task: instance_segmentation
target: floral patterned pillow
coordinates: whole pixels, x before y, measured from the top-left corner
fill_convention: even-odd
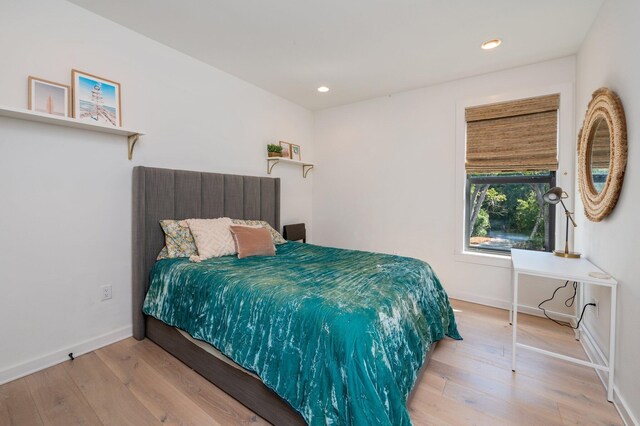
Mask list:
[[[199,254],[192,234],[188,226],[187,222],[183,220],[179,221],[175,220],[161,220],[160,224],[165,234],[165,240],[167,252],[167,258],[188,257]],[[163,255],[162,251],[159,256]]]
[[[270,226],[268,222],[264,221],[256,220],[251,220],[233,219],[233,223],[238,225],[253,226],[261,226],[267,228],[271,234],[274,244],[277,245],[286,243],[286,241],[280,233]]]

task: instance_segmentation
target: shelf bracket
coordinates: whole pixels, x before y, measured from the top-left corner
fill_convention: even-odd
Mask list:
[[[306,178],[309,171],[311,171],[314,167],[314,165],[307,164],[303,164],[302,168],[303,170],[303,178]]]
[[[268,164],[267,167],[267,173],[270,174],[271,174],[273,167],[280,161],[276,158],[270,158],[266,160]]]
[[[140,135],[136,133],[130,136],[128,136],[128,159],[132,161],[134,147],[139,139]]]

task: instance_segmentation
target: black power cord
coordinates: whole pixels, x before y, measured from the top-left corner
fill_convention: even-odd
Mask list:
[[[555,289],[551,297],[541,302],[537,307],[542,310],[545,317],[548,319],[561,326],[567,327],[575,330],[579,328],[584,316],[586,308],[589,306],[596,306],[596,303],[589,303],[584,305],[583,309],[577,324],[575,328],[571,324],[560,322],[548,316],[545,309],[542,305],[554,299],[558,291],[567,287],[570,281],[566,281],[565,284]],[[573,295],[564,302],[565,306],[570,307],[574,305],[577,292],[578,283],[574,281],[572,284],[573,286]]]

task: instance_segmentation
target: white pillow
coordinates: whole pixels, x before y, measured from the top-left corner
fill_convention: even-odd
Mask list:
[[[198,262],[206,259],[228,255],[232,255],[236,253],[235,243],[230,228],[233,223],[230,218],[225,217],[214,219],[187,219],[186,221],[194,238],[196,246],[198,250],[198,255],[189,256],[191,261]]]

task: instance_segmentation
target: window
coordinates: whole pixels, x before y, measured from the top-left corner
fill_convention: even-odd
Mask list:
[[[465,170],[466,176],[464,237],[465,250],[498,253],[509,253],[512,248],[548,251],[554,250],[555,220],[555,207],[544,203],[542,195],[555,185],[557,165],[557,147],[559,95],[551,95],[468,108],[465,110],[466,124],[466,149]]]
[[[555,184],[555,171],[538,171],[537,172],[468,174],[466,183],[465,242],[465,250],[498,253],[508,253],[513,248],[549,251],[554,250],[555,220],[555,206],[544,203],[541,196]]]

